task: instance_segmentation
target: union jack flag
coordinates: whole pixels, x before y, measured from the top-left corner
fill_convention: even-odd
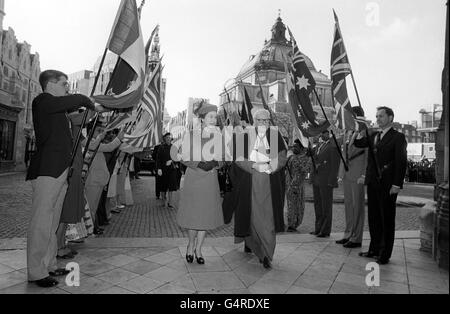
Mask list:
[[[335,32],[331,60],[331,74],[335,108],[337,117],[336,127],[340,129],[354,130],[358,130],[358,124],[355,119],[356,117],[352,111],[352,106],[349,99],[347,90],[346,77],[352,73],[352,72],[339,24],[338,17],[334,11],[335,23]]]

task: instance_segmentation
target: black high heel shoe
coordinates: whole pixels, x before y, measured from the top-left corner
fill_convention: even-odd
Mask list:
[[[194,260],[194,256],[193,255],[189,255],[189,253],[188,255],[189,249],[187,249],[186,257],[186,261],[191,264],[192,264]]]
[[[196,260],[199,265],[204,265],[205,263],[205,259],[202,257],[198,257],[196,251],[194,251],[195,256]]]
[[[192,264],[194,260],[194,257],[195,256],[191,255],[186,254],[186,261],[191,264]]]

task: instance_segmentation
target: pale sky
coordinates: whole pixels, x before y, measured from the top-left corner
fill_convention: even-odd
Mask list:
[[[396,113],[396,121],[404,123],[419,119],[419,110],[423,108],[429,109],[433,103],[442,104],[441,77],[444,64],[445,16],[445,0],[301,0],[147,0],[142,15],[142,28],[146,40],[156,24],[160,24],[161,51],[164,55],[165,71],[164,76],[168,81],[166,103],[168,111],[172,116],[186,108],[189,97],[209,98],[216,105],[219,101],[219,95],[226,81],[235,77],[249,57],[261,50],[265,39],[270,39],[270,31],[281,9],[282,20],[293,32],[302,51],[311,58],[317,69],[329,75],[330,71],[330,59],[334,28],[333,8],[337,11],[350,60],[356,79],[363,106],[369,119],[374,119],[376,107],[382,105],[391,106]],[[120,0],[6,0],[4,28],[13,27],[19,41],[26,41],[40,54],[42,70],[52,68],[61,70],[69,74],[92,67],[105,48]],[[353,105],[357,104],[354,94],[349,93]]]

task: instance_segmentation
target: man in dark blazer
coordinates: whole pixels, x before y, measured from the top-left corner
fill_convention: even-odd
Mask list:
[[[324,131],[321,136],[321,142],[315,150],[314,155],[316,170],[312,177],[315,213],[316,216],[315,231],[310,233],[321,238],[329,237],[331,233],[332,225],[333,190],[338,187],[338,174],[340,163],[340,157],[338,149],[335,144],[330,141],[330,135],[329,131]]]
[[[381,130],[371,135],[369,139],[365,136],[365,132],[361,132],[360,136],[355,142],[355,147],[365,148],[371,146],[373,153],[369,153],[369,157],[366,175],[366,184],[368,187],[368,216],[371,239],[370,247],[368,252],[360,253],[362,257],[376,258],[378,264],[387,264],[391,258],[395,237],[395,227],[396,203],[398,194],[403,187],[404,180],[407,166],[407,142],[403,134],[393,129],[394,113],[392,109],[385,107],[379,107],[377,113],[377,123]]]
[[[43,92],[34,99],[32,106],[34,127],[36,138],[36,152],[33,156],[28,170],[27,179],[31,181],[33,189],[32,206],[27,236],[27,254],[28,276],[29,281],[33,282],[42,287],[51,287],[59,284],[53,277],[65,275],[67,271],[57,268],[56,258],[57,254],[57,241],[56,232],[59,224],[61,212],[68,185],[67,180],[73,146],[73,141],[67,112],[84,107],[101,112],[105,109],[100,106],[96,108],[93,101],[88,97],[81,95],[68,95],[69,87],[67,75],[58,71],[50,70],[42,73],[39,79]]]

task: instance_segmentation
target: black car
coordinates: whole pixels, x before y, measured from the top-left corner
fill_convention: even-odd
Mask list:
[[[141,162],[141,171],[146,171],[150,172],[152,176],[156,176],[156,162],[152,159],[153,148],[149,148],[140,153],[139,154],[138,158],[140,158]]]

